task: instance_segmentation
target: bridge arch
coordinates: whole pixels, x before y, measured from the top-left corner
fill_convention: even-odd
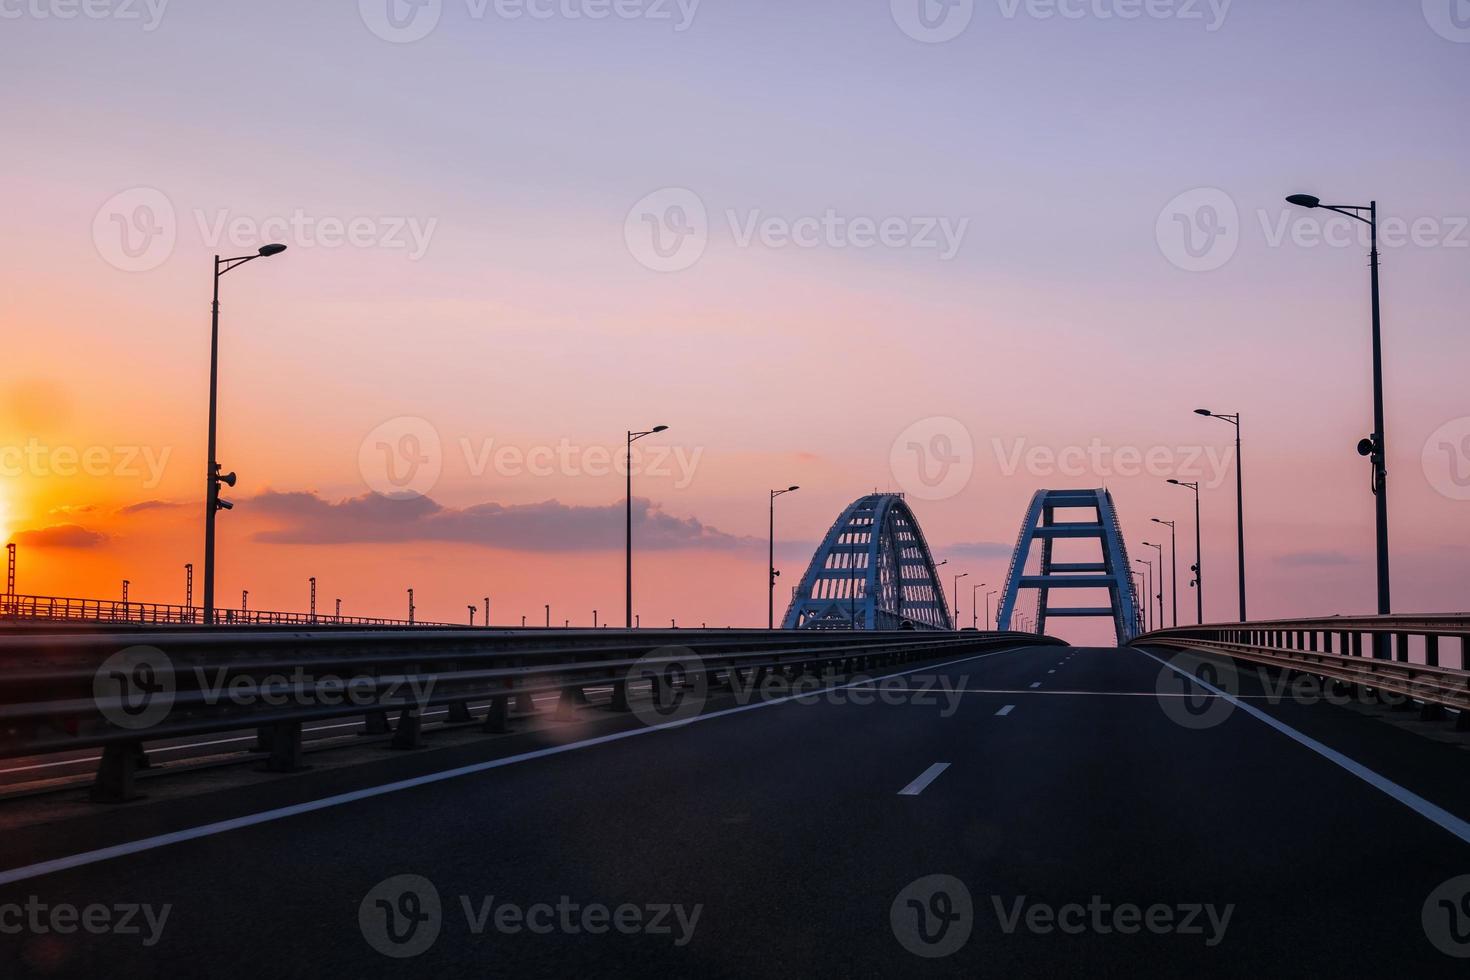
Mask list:
[[[869,630],[899,630],[906,623],[917,629],[952,630],[953,622],[930,550],[918,523],[902,494],[880,493],[861,497],[844,509],[821,542],[795,592],[782,623],[784,629]]]
[[[1111,618],[1120,647],[1138,634],[1139,598],[1134,588],[1131,565],[1111,494],[1105,489],[1084,490],[1037,490],[1024,518],[1002,596],[997,625],[1000,630],[1009,630],[1023,588],[1037,590],[1036,632],[1044,634],[1049,617]],[[1083,589],[1106,590],[1110,601],[1107,607],[1059,607],[1052,604],[1051,593],[1058,589]],[[1053,560],[1054,544],[1059,539],[1096,540],[1099,552],[1095,560],[1062,562]],[[1057,510],[1091,512],[1081,520],[1057,520]],[[1041,545],[1035,571],[1027,573],[1033,542]]]

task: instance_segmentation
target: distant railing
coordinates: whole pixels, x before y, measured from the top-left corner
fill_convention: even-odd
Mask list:
[[[24,595],[0,593],[0,621],[65,622],[152,625],[202,625],[205,620],[203,607],[150,602]],[[378,617],[343,616],[264,610],[215,608],[216,625],[242,626],[259,625],[359,626],[449,626],[454,624],[402,620]]]
[[[1421,702],[1431,718],[1449,707],[1460,711],[1458,727],[1470,729],[1470,614],[1436,615],[1405,614],[1384,616],[1340,617],[1172,628],[1144,634],[1131,641],[1134,646],[1161,646],[1219,655],[1301,673]]]

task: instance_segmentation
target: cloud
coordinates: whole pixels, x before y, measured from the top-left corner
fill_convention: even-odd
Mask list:
[[[248,500],[248,511],[278,521],[280,526],[254,534],[254,539],[265,543],[320,544],[451,541],[514,550],[544,552],[615,550],[624,547],[624,504],[620,502],[603,506],[571,506],[552,500],[536,504],[508,505],[485,503],[461,509],[447,508],[426,497],[395,499],[372,493],[335,502],[324,500],[313,492],[266,492]],[[633,516],[639,549],[668,550],[691,548],[738,549],[754,544],[753,539],[726,534],[691,518],[678,518],[663,512],[648,500],[633,498]]]
[[[19,545],[42,548],[92,548],[100,546],[108,540],[108,535],[71,524],[67,524],[38,529],[19,531],[12,536],[11,541]]]
[[[130,515],[149,511],[173,509],[183,505],[177,502],[158,500],[148,500],[119,508],[118,513],[124,515]]]
[[[1309,550],[1282,554],[1275,559],[1278,564],[1293,567],[1331,567],[1355,565],[1363,561],[1360,557],[1337,551],[1318,551]]]
[[[1014,550],[1014,545],[997,542],[969,542],[952,544],[933,550],[937,560],[954,558],[985,559],[1010,558]]]

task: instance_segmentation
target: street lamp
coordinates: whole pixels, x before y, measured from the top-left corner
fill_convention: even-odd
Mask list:
[[[1158,607],[1157,627],[1162,628],[1164,619],[1164,589],[1162,571],[1163,573],[1163,544],[1156,544],[1144,541],[1144,546],[1154,548],[1158,554],[1158,590],[1156,596]]]
[[[1150,519],[1155,523],[1168,527],[1171,531],[1171,592],[1172,614],[1172,625],[1177,628],[1178,624],[1177,567],[1177,544],[1176,521],[1165,521],[1155,517]]]
[[[1188,482],[1170,479],[1170,484],[1187,488],[1193,490],[1195,497],[1196,538],[1196,560],[1192,568],[1195,577],[1191,585],[1196,588],[1197,610],[1197,620],[1199,624],[1203,625],[1203,601],[1200,508],[1200,487],[1198,482]]]
[[[1245,545],[1243,526],[1243,487],[1241,441],[1241,417],[1238,413],[1234,414],[1215,413],[1208,409],[1197,409],[1196,414],[1207,417],[1216,418],[1234,425],[1236,438],[1237,504],[1237,529],[1239,593],[1239,618],[1241,623],[1248,622],[1246,596]]]
[[[1380,289],[1380,255],[1378,246],[1377,207],[1375,200],[1367,206],[1325,205],[1316,196],[1297,194],[1287,198],[1288,203],[1310,209],[1324,208],[1367,224],[1371,232],[1370,270],[1371,276],[1373,386],[1374,410],[1374,433],[1359,442],[1358,453],[1369,458],[1372,465],[1372,488],[1376,501],[1377,600],[1379,615],[1391,613],[1388,515],[1386,476],[1386,433],[1383,388]],[[1387,645],[1374,638],[1374,656],[1384,660],[1389,656]]]
[[[658,425],[647,431],[636,432],[629,430],[627,434],[625,475],[627,488],[626,499],[626,535],[625,540],[626,562],[625,589],[626,603],[626,627],[632,629],[634,623],[632,591],[632,484],[631,479],[632,461],[631,456],[633,443],[647,436],[667,431],[668,425]]]
[[[991,621],[990,610],[990,597],[998,594],[998,590],[991,590],[986,594],[987,608],[987,630],[998,629],[998,621],[999,609],[996,610],[996,621]]]
[[[978,630],[978,590],[985,587],[987,583],[979,583],[972,586],[972,627]]]
[[[256,258],[273,256],[285,251],[287,246],[280,244],[268,244],[259,248],[257,254],[224,259],[216,255],[214,261],[213,292],[210,357],[210,371],[205,509],[204,581],[203,586],[204,624],[214,624],[215,548],[215,517],[217,510],[231,510],[234,504],[219,497],[220,485],[236,486],[236,473],[222,474],[220,464],[216,461],[217,449],[217,395],[219,316],[219,280],[225,273]]]
[[[1143,602],[1143,609],[1145,616],[1144,621],[1147,628],[1152,629],[1152,619],[1153,563],[1145,559],[1135,559],[1136,563],[1143,565],[1148,569],[1146,583],[1147,592],[1145,593],[1147,601]]]
[[[970,573],[959,573],[954,576],[954,619],[952,625],[958,631],[958,617],[959,613],[958,598],[958,586],[960,578],[969,577]]]
[[[774,629],[774,588],[779,574],[774,565],[774,504],[777,497],[800,490],[800,486],[792,486],[784,490],[769,490],[769,522],[768,579],[768,629]]]

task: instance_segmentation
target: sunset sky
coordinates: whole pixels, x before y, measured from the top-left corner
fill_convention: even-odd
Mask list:
[[[241,478],[219,523],[219,604],[304,610],[309,576],[349,614],[402,616],[412,586],[421,619],[460,621],[489,594],[496,624],[621,618],[623,475],[614,467],[626,429],[671,428],[639,443],[637,608],[645,625],[764,625],[767,490],[800,483],[777,507],[783,596],[842,507],[873,489],[906,492],[945,573],[965,570],[960,618],[968,626],[972,583],[1000,584],[1027,501],[1039,487],[1110,487],[1135,558],[1160,539],[1151,516],[1180,520],[1181,576],[1193,549],[1192,497],[1166,478],[1202,480],[1208,619],[1235,618],[1232,429],[1192,409],[1243,413],[1252,618],[1373,611],[1373,516],[1368,467],[1353,448],[1371,429],[1367,247],[1350,221],[1284,204],[1293,191],[1351,204],[1380,200],[1395,600],[1399,611],[1470,610],[1470,125],[1470,25],[1448,0],[1159,1],[1131,20],[1128,0],[960,3],[970,21],[944,41],[901,0],[627,0],[602,19],[598,0],[191,4],[139,3],[63,20],[47,2],[3,8],[6,171],[0,426],[0,534],[19,545],[18,592],[83,596],[182,602],[185,564],[200,558],[211,260],[280,240],[290,248],[222,279],[220,461]],[[911,443],[935,452],[939,487],[914,476]]]

